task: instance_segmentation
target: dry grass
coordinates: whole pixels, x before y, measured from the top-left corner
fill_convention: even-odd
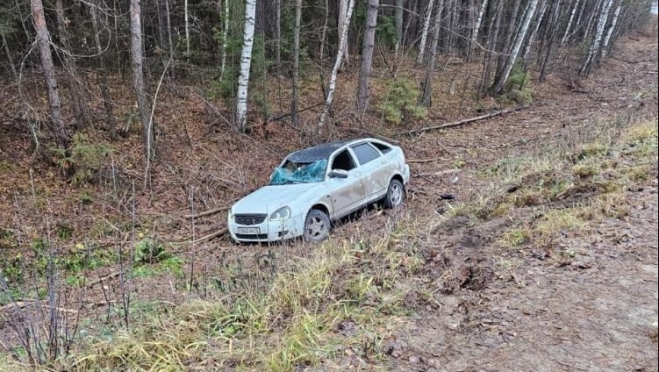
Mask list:
[[[498,241],[499,246],[513,248],[528,244],[539,246],[550,246],[571,234],[581,234],[587,232],[592,225],[606,218],[624,218],[629,215],[630,207],[627,202],[626,192],[657,176],[657,122],[649,120],[631,124],[624,128],[604,127],[598,135],[590,138],[591,142],[564,144],[556,144],[551,152],[523,160],[506,159],[482,173],[505,184],[513,184],[515,188],[513,192],[490,196],[499,203],[490,211],[489,218],[498,217],[513,208],[533,207],[535,211],[533,218],[517,225],[502,234]],[[471,206],[483,205],[483,201],[477,200]]]
[[[153,308],[151,313],[135,321],[130,331],[118,331],[110,339],[93,336],[80,340],[70,356],[43,370],[96,371],[132,370],[137,371],[167,371],[205,369],[216,370],[220,369],[290,371],[317,366],[322,362],[326,367],[347,355],[360,368],[369,365],[379,365],[383,356],[382,344],[403,322],[405,289],[397,288],[395,284],[399,279],[419,268],[422,262],[413,249],[416,243],[408,240],[409,225],[402,223],[381,235],[373,242],[364,239],[359,242],[329,242],[320,247],[307,247],[314,252],[281,269],[265,292],[249,290],[237,290],[227,296],[204,300],[191,300],[178,306],[173,304]],[[14,361],[0,359],[0,369],[10,368],[17,371],[33,369]],[[342,370],[342,366],[337,365],[330,370]]]

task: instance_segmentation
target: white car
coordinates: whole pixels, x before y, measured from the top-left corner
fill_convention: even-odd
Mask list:
[[[401,148],[377,139],[367,138],[323,144],[294,152],[287,156],[271,175],[269,184],[244,197],[233,205],[228,212],[228,231],[235,242],[273,242],[302,236],[305,241],[320,242],[328,237],[331,227],[331,223],[373,202],[382,201],[385,207],[392,208],[399,206],[405,198],[405,188],[410,178],[410,171]]]

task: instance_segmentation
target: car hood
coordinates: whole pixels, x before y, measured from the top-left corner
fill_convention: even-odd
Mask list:
[[[310,183],[292,184],[272,186],[265,186],[249,194],[234,204],[231,211],[235,214],[242,213],[271,213],[283,206],[290,206],[293,210],[293,215],[297,214],[295,208],[301,206],[295,204],[308,199],[317,192],[321,192],[323,183]]]

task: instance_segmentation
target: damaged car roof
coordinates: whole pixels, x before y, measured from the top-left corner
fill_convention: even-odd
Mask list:
[[[345,140],[322,144],[316,146],[301,150],[295,152],[289,155],[288,160],[295,162],[303,163],[314,162],[319,160],[328,159],[332,153],[341,147],[349,143],[356,141],[358,141],[354,139],[349,140]]]

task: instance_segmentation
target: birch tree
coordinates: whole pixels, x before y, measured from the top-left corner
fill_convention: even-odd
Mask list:
[[[534,27],[526,42],[526,43],[522,57],[522,62],[525,68],[528,66],[528,62],[531,48],[532,48],[535,38],[543,21],[544,16],[547,8],[548,8],[548,0],[541,0],[542,4],[540,7],[540,10],[537,16],[536,22]]]
[[[586,58],[580,70],[580,74],[586,74],[590,72],[591,66],[599,50],[605,29],[608,19],[608,15],[613,2],[613,0],[605,0],[604,6],[602,8],[597,25],[595,36],[591,44]]]
[[[477,18],[472,35],[471,39],[470,48],[474,49],[473,48],[473,46],[478,42],[478,38],[481,25],[483,18],[487,8],[488,2],[488,0],[484,0],[482,4],[479,12]]]
[[[513,44],[515,33],[517,26],[517,18],[521,4],[521,0],[514,0],[512,12],[508,20],[508,27],[507,31],[505,35],[505,40],[500,50],[501,52],[498,57],[496,75],[501,76],[507,64]],[[504,1],[500,0],[502,2]]]
[[[343,31],[344,29],[346,33],[345,42],[346,43],[343,49],[343,61],[349,65],[349,51],[347,34],[349,27],[351,14],[348,18],[348,11],[352,12],[352,9],[354,6],[351,7],[348,2],[350,1],[352,4],[352,0],[343,0],[339,0],[338,19],[339,46],[339,49],[341,49],[341,43]]]
[[[616,27],[621,10],[623,4],[619,4],[616,9],[614,13],[612,21],[608,31],[604,39],[601,52],[601,59],[606,58],[609,48],[609,43],[612,36]]]
[[[39,51],[44,78],[47,88],[50,114],[55,134],[58,149],[65,151],[69,151],[70,140],[64,123],[61,116],[61,104],[57,84],[50,46],[50,36],[45,19],[43,5],[41,0],[30,0],[34,24],[36,31],[36,41]]]
[[[345,21],[342,30],[341,30],[339,46],[335,63],[330,76],[324,107],[318,122],[319,132],[321,131],[332,104],[334,95],[336,88],[336,82],[338,71],[339,70],[343,59],[343,55],[346,50],[348,30],[355,4],[355,0],[349,0],[349,2]]]
[[[529,4],[519,33],[516,38],[515,42],[501,74],[499,74],[495,80],[492,91],[496,94],[500,94],[513,68],[522,45],[532,20],[535,14],[538,3],[538,0],[531,0]]]
[[[223,18],[222,20],[223,24],[222,45],[221,67],[220,76],[220,81],[223,81],[226,67],[227,55],[228,43],[229,21],[229,13],[230,9],[229,4],[229,0],[224,0]]]
[[[296,0],[295,5],[295,15],[294,38],[294,50],[293,73],[293,95],[291,107],[291,112],[292,124],[297,127],[298,123],[299,97],[299,66],[300,44],[300,36],[301,16],[302,0]]]
[[[245,0],[245,16],[243,42],[240,64],[240,72],[238,80],[237,105],[236,112],[236,119],[239,130],[243,132],[246,131],[248,102],[248,92],[250,71],[253,45],[256,14],[256,0]]]
[[[444,0],[440,0],[441,4],[437,10],[434,23],[431,45],[430,56],[428,60],[424,77],[421,88],[422,94],[419,100],[420,105],[427,107],[430,107],[432,103],[431,96],[432,98],[432,82],[434,74],[436,61],[436,57],[439,41],[441,27],[442,9]]]
[[[567,25],[563,36],[561,40],[560,45],[562,46],[565,44],[569,37],[574,18],[577,13],[578,7],[579,9],[580,0],[576,0],[571,12],[571,14]]]
[[[433,7],[434,3],[434,0],[429,0],[428,5],[427,11],[425,17],[419,47],[419,54],[416,62],[420,64],[423,60],[425,52],[426,45],[428,33],[432,16]]]
[[[366,23],[366,29],[364,33],[363,41],[362,58],[359,78],[357,98],[357,107],[361,114],[363,114],[368,106],[370,93],[369,92],[369,82],[372,69],[372,60],[375,43],[375,37],[377,22],[379,4],[379,0],[368,0],[367,6]]]
[[[150,116],[150,104],[146,93],[143,72],[143,44],[141,22],[141,7],[140,0],[130,0],[130,19],[131,41],[131,57],[133,77],[133,84],[137,100],[138,108],[142,125],[142,131],[144,146],[145,157],[147,162],[145,182],[148,182],[150,162],[155,158],[155,151],[154,138]]]

